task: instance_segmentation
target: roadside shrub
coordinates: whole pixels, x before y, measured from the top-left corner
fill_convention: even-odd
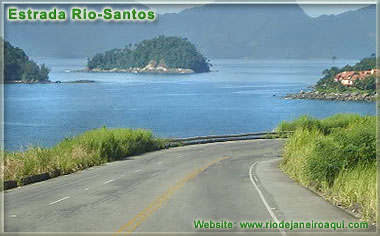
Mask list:
[[[376,116],[361,116],[353,114],[338,114],[322,120],[318,120],[308,117],[301,117],[291,122],[282,122],[277,129],[283,129],[294,130],[285,144],[284,157],[280,167],[289,175],[297,181],[306,186],[312,187],[318,190],[323,195],[335,203],[341,205],[348,207],[360,212],[363,219],[370,221],[376,221],[376,215],[377,198],[376,185],[377,170],[376,151]]]
[[[353,123],[357,123],[360,120],[364,118],[357,114],[336,114],[334,115],[322,120],[306,115],[301,116],[293,121],[282,121],[276,129],[277,132],[286,131],[294,131],[298,128],[302,128],[310,130],[313,129],[317,129],[326,134],[331,133],[334,129],[339,128],[344,128],[348,126]]]
[[[325,119],[320,120],[321,123],[321,127],[325,134],[329,134],[330,133],[335,129],[340,128],[344,128],[348,126],[353,123],[354,124],[363,118],[360,115],[356,114],[336,114],[334,115],[329,117]]]
[[[319,130],[315,129],[310,130],[302,128],[298,128],[291,136],[287,141],[284,150],[284,155],[283,160],[281,166],[290,176],[298,180],[303,184],[308,185],[310,179],[305,177],[309,177],[307,165],[307,160],[312,154],[315,147],[315,143],[314,140],[319,137],[324,136]]]
[[[331,134],[335,142],[339,144],[340,149],[339,150],[342,155],[346,157],[346,167],[348,168],[353,167],[360,162],[372,162],[376,160],[376,119],[373,117],[365,117],[355,123],[350,124],[346,129],[340,129]]]
[[[315,183],[318,189],[321,185],[327,184],[328,186],[332,186],[335,178],[343,168],[345,164],[345,159],[334,140],[330,138],[316,138],[314,141],[313,150],[312,150],[305,166],[308,171],[309,175],[307,178]]]
[[[372,221],[376,220],[376,215],[378,203],[377,202],[378,197],[377,196],[377,166],[373,163],[358,163],[357,166],[351,169],[346,169],[340,172],[336,178],[334,184],[331,189],[331,193],[328,198],[335,203],[351,209],[354,211],[358,212],[362,215],[362,219],[366,221]]]
[[[300,116],[298,119],[291,121],[282,121],[277,128],[276,131],[280,132],[285,131],[294,131],[298,128],[309,129],[307,130],[315,129],[319,129],[321,128],[321,124],[320,120],[318,120],[312,117],[306,115],[302,115],[304,116]]]

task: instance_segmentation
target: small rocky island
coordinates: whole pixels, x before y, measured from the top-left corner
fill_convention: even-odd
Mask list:
[[[141,73],[168,73],[183,74],[209,72],[211,64],[210,65],[209,60],[199,53],[195,46],[185,38],[170,36],[162,36],[162,35],[150,40],[145,40],[133,46],[130,44],[126,45],[124,49],[114,49],[101,53],[96,54],[94,57],[88,59],[87,67],[79,71],[92,72],[118,72]]]
[[[379,75],[379,71],[376,67],[376,58],[374,55],[371,57],[362,59],[362,60],[353,66],[347,65],[342,68],[333,67],[325,70],[323,72],[324,77],[318,81],[316,85],[312,86],[312,91],[304,91],[302,90],[298,93],[285,95],[285,99],[316,99],[329,100],[352,101],[374,101],[377,99],[376,86],[376,79]]]

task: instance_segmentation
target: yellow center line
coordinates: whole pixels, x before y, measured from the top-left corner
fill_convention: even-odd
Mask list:
[[[231,158],[232,157],[224,157],[212,161],[202,168],[196,169],[188,174],[173,186],[171,187],[159,197],[153,201],[150,205],[130,220],[124,225],[115,233],[112,235],[114,236],[123,232],[123,234],[130,234],[139,226],[151,215],[163,205],[173,194],[190,180],[194,178],[209,167],[221,161]]]

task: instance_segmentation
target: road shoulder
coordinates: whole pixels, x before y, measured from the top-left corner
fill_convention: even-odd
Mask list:
[[[358,222],[358,219],[339,208],[333,205],[315,193],[296,183],[280,170],[279,166],[281,158],[260,162],[254,167],[253,174],[258,180],[257,185],[262,192],[271,209],[280,221],[295,221],[306,222],[310,221],[329,222],[339,222],[343,221],[347,222]]]

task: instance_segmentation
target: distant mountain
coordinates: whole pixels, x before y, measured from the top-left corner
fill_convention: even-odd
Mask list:
[[[7,40],[18,46],[24,48],[27,53],[34,56],[77,57],[89,57],[98,52],[114,48],[120,48],[129,43],[133,43],[160,35],[168,35],[185,37],[195,44],[203,54],[210,58],[223,57],[274,58],[330,58],[334,56],[341,58],[360,58],[368,56],[375,52],[376,44],[376,5],[337,15],[325,15],[315,18],[310,17],[297,5],[286,4],[282,5],[258,5],[254,4],[244,5],[221,5],[211,4],[184,10],[182,12],[159,15],[154,23],[121,23],[117,22],[107,23],[102,21],[88,22],[43,23],[39,22],[28,23],[16,22],[5,22],[5,36]],[[131,7],[124,5],[115,5],[113,9],[127,9]],[[145,6],[134,5],[145,8]]]

